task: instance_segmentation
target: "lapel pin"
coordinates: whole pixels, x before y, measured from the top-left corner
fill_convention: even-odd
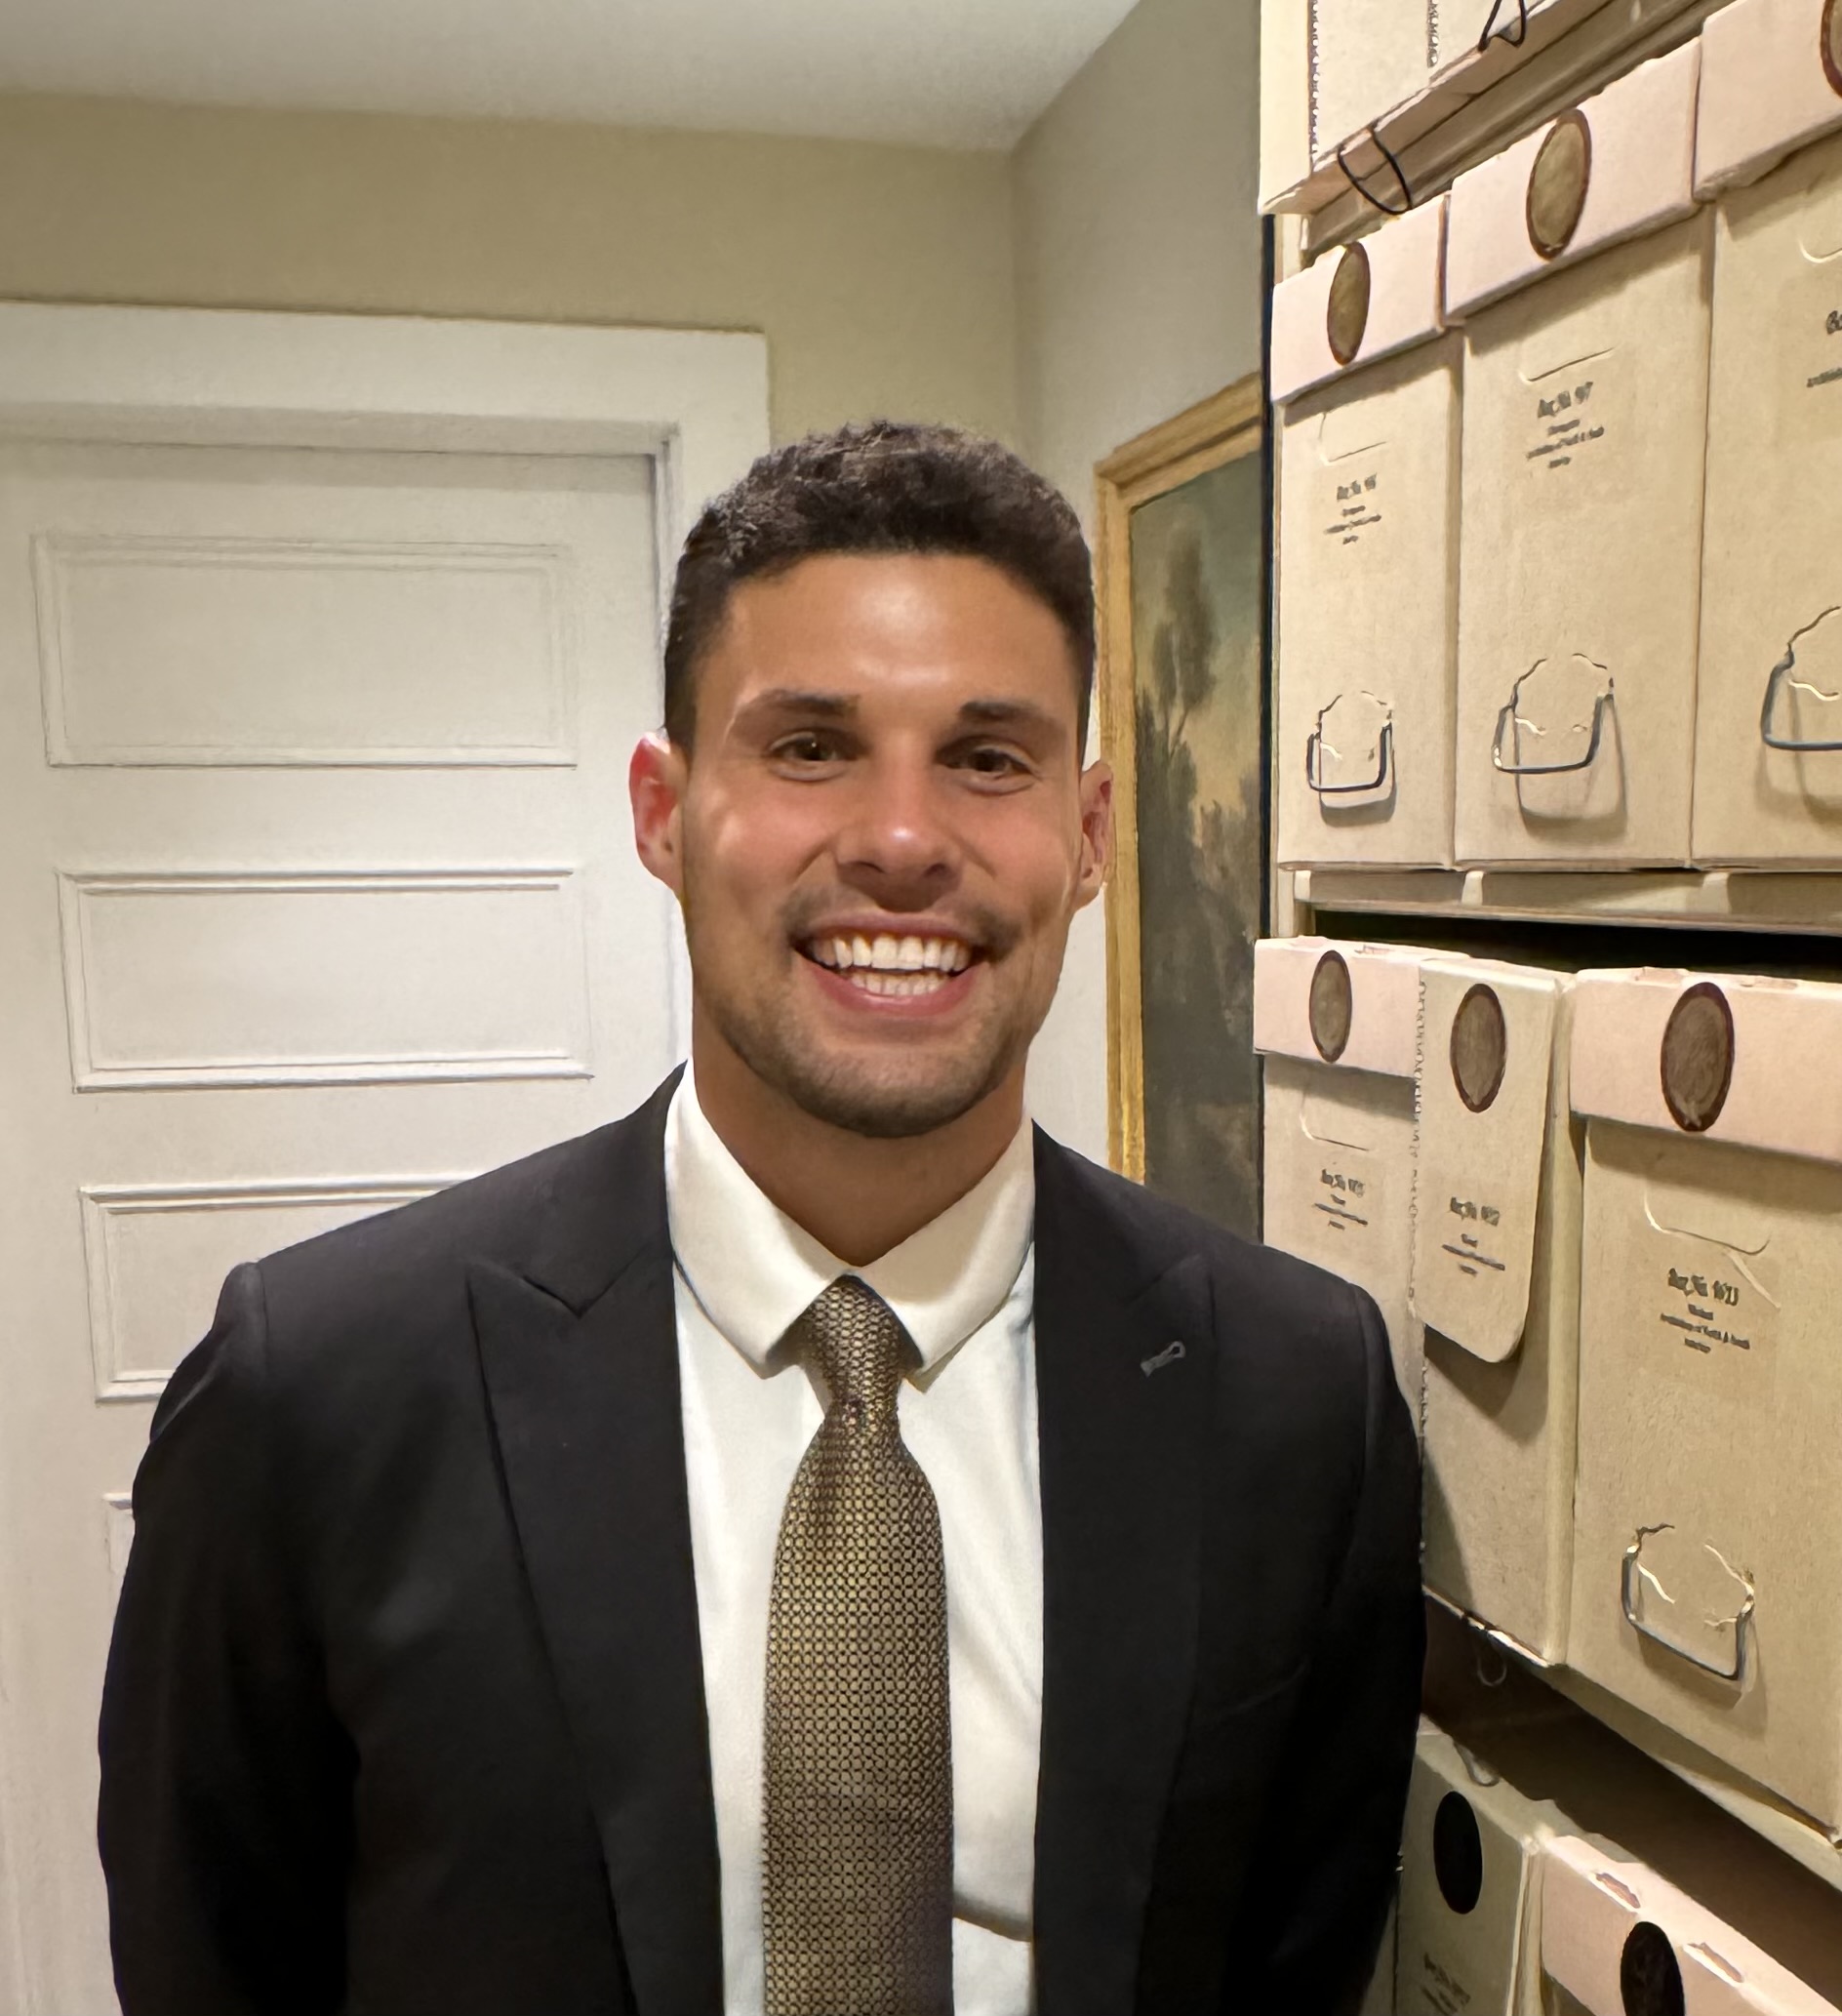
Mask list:
[[[1162,1368],[1182,1358],[1185,1354],[1185,1345],[1181,1341],[1174,1341],[1163,1350],[1141,1361],[1141,1370],[1147,1378]]]

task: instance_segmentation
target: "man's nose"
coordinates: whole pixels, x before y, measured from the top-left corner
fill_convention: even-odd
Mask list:
[[[958,879],[962,851],[936,778],[894,766],[877,766],[864,779],[852,806],[848,824],[837,837],[837,856],[843,878],[882,903],[921,907]]]

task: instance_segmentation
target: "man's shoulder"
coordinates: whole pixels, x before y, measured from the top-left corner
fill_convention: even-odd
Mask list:
[[[1200,1263],[1218,1288],[1227,1290],[1237,1308],[1269,1313],[1279,1311],[1349,1328],[1360,1307],[1360,1296],[1346,1281],[1300,1258],[1250,1239],[1057,1142],[1038,1129],[1038,1184],[1046,1179],[1079,1200],[1080,1209],[1104,1225],[1137,1254],[1148,1273],[1188,1262]]]
[[[621,1119],[270,1255],[258,1263],[269,1308],[323,1327],[369,1319],[414,1319],[444,1305],[477,1266],[505,1270],[580,1303],[609,1276],[623,1252],[648,1235],[663,1239],[662,1113],[676,1080],[675,1073],[646,1104]]]

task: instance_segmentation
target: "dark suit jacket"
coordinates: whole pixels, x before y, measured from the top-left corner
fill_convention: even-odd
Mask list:
[[[170,1382],[135,1489],[136,1532],[101,1708],[100,1839],[126,2016],[718,2016],[721,1989],[718,1872],[682,1438],[661,1145],[669,1083],[632,1117],[436,1196],[235,1270],[211,1332]],[[1341,1281],[1225,1234],[1037,1136],[1036,1310],[1044,1539],[1045,1666],[1034,1922],[1040,2016],[1306,2016],[1352,2006],[1375,1952],[1393,1879],[1422,1662],[1415,1442],[1374,1306]]]

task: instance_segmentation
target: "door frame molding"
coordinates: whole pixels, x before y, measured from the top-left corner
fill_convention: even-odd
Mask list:
[[[678,550],[702,502],[737,478],[769,444],[768,344],[755,333],[334,314],[0,302],[0,441],[417,450],[571,456],[643,456],[652,463],[661,636]],[[6,1672],[13,1620],[0,1614],[0,2016],[24,2016],[33,1989],[20,1921],[31,1856],[9,1793]],[[680,942],[671,980],[671,1026],[681,1045],[689,1040],[689,977]],[[0,1602],[15,1579],[0,1562]]]

